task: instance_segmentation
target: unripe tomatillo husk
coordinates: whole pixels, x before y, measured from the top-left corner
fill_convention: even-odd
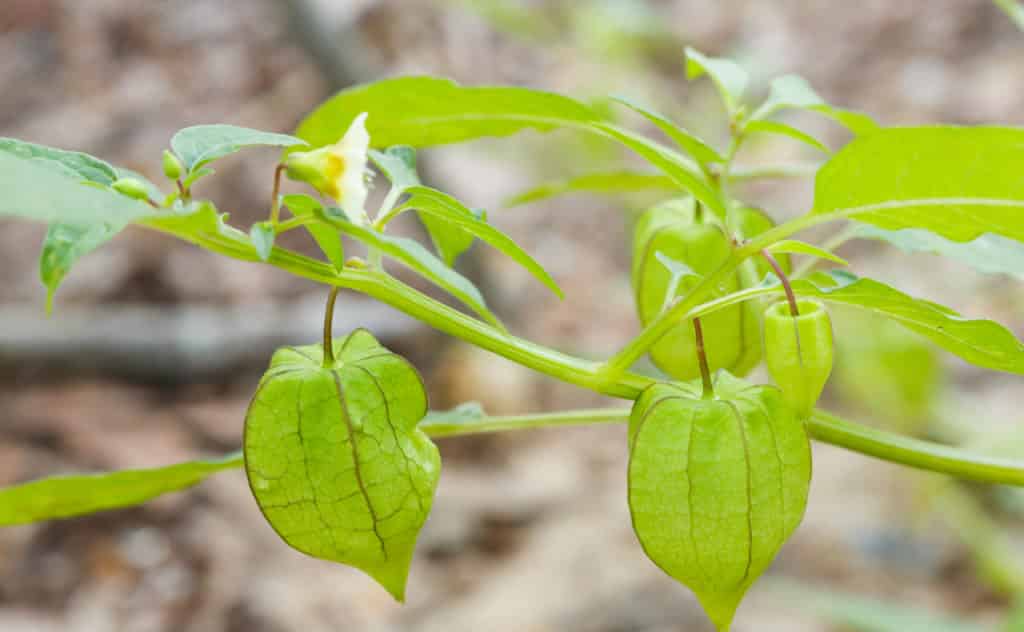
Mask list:
[[[732,251],[730,240],[716,220],[698,209],[694,200],[690,198],[664,203],[645,212],[638,221],[634,233],[632,278],[640,321],[645,325],[661,313],[672,282],[672,272],[654,255],[658,253],[689,266],[697,276],[686,276],[679,281],[674,296],[684,295],[701,281],[702,277],[711,274],[727,259]],[[745,354],[746,347],[760,343],[756,336],[748,339],[744,333],[742,306],[732,306],[702,317],[705,347],[709,366],[712,371],[722,368],[739,371],[738,364]],[[692,380],[700,375],[696,351],[696,341],[692,322],[686,321],[676,325],[650,349],[650,358],[661,370],[677,379]],[[719,296],[739,290],[739,278],[734,274],[717,288],[714,295]]]
[[[634,530],[648,557],[665,572],[694,591],[705,610],[720,631],[728,631],[735,609],[747,590],[768,567],[778,551],[800,523],[806,505],[811,474],[811,455],[805,427],[777,388],[750,384],[723,371],[715,375],[713,397],[704,399],[695,384],[656,384],[646,389],[633,405],[629,426],[628,500]]]
[[[778,302],[768,307],[764,316],[764,343],[767,366],[772,377],[782,390],[787,400],[801,418],[809,417],[830,375],[833,362],[833,336],[831,320],[823,305],[818,301],[807,299],[797,299],[799,315],[793,316],[787,301]]]

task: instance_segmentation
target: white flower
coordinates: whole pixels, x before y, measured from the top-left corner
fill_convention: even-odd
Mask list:
[[[285,160],[286,172],[289,178],[308,183],[322,193],[336,200],[350,221],[364,225],[369,223],[364,206],[369,193],[366,179],[370,138],[365,126],[367,115],[364,111],[355,118],[344,135],[337,143],[310,151],[292,153]]]

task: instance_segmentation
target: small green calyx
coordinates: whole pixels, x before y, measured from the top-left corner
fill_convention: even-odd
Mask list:
[[[381,346],[367,330],[357,330],[332,344],[337,362],[324,368],[322,346],[284,347],[275,353],[247,413],[244,442],[245,467],[252,492],[269,523],[287,544],[308,555],[353,566],[369,574],[397,600],[404,600],[406,581],[417,537],[429,513],[440,474],[440,458],[436,447],[417,426],[427,411],[426,393],[420,376],[406,360]]]
[[[318,191],[333,198],[340,196],[340,192],[336,183],[339,175],[344,170],[344,165],[340,158],[331,152],[331,148],[323,147],[315,150],[300,152],[294,152],[288,155],[284,161],[286,176],[292,180],[309,184]]]
[[[125,196],[139,200],[149,200],[149,191],[145,184],[137,179],[128,177],[129,178],[121,178],[115,181],[111,184],[111,188]]]
[[[628,498],[634,530],[647,556],[670,576],[692,589],[718,630],[727,632],[735,611],[747,590],[768,567],[777,553],[801,522],[807,501],[811,471],[810,448],[805,428],[779,390],[771,386],[756,386],[720,370],[714,379],[715,398],[702,400],[698,383],[660,383],[646,389],[633,405],[629,428]]]
[[[162,168],[165,176],[170,180],[176,180],[182,176],[184,169],[181,162],[174,153],[169,150],[164,150],[162,157]]]
[[[784,301],[773,304],[766,309],[764,320],[764,344],[769,372],[801,419],[809,417],[831,373],[833,362],[833,334],[831,320],[824,306],[818,301],[799,298],[796,302],[799,315],[794,317],[788,304]]]

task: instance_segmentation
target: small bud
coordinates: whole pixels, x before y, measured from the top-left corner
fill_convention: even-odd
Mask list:
[[[181,177],[183,170],[182,164],[175,154],[168,150],[164,150],[162,160],[163,171],[166,177],[171,180],[176,180]]]
[[[130,198],[141,200],[149,200],[149,192],[145,184],[134,178],[121,178],[112,183],[111,187],[116,191]]]

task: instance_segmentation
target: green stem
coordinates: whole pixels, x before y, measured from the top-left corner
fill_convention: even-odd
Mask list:
[[[323,327],[323,368],[333,368],[335,364],[335,359],[333,345],[333,320],[336,301],[340,288],[332,285],[328,298],[326,306]]]
[[[808,422],[809,434],[818,440],[878,458],[916,468],[982,482],[1024,486],[1024,464],[1010,460],[973,455],[952,447],[893,434],[874,428],[851,422],[816,408]]]
[[[703,333],[700,318],[694,318],[692,321],[695,334],[695,345],[702,381],[702,399],[712,399],[714,396],[714,389],[708,364],[704,343]]]
[[[791,316],[795,318],[800,315],[798,304],[789,279],[777,261],[768,250],[762,250],[761,253],[775,273],[783,287],[786,298],[789,305]]]
[[[431,421],[429,416],[418,426],[428,435],[435,438],[538,428],[545,427],[621,423],[628,420],[630,413],[629,409],[608,408],[604,409],[579,410],[551,413],[504,416],[487,416],[464,422]]]
[[[275,246],[268,262],[290,273],[319,282],[361,292],[379,300],[443,332],[498,354],[529,368],[567,382],[611,396],[634,401],[655,380],[623,371],[613,379],[609,378],[604,365],[583,360],[507,334],[430,298],[378,271],[346,268],[338,273],[329,265]],[[972,455],[950,447],[900,436],[850,422],[817,409],[808,422],[809,434],[818,440],[871,456],[917,468],[985,482],[1024,486],[1024,464]],[[215,252],[243,260],[258,262],[259,258],[251,244],[214,233],[193,234],[156,221],[144,224]],[[737,249],[744,258],[808,225],[807,219],[802,218],[771,230]],[[707,311],[715,302],[700,306],[691,297],[671,309],[685,318],[691,312]],[[513,421],[516,428],[528,428],[548,425],[543,414]],[[745,300],[770,290],[755,289],[734,294],[730,300]],[[467,424],[457,434],[472,434],[471,425]],[[505,423],[489,417],[491,427]]]

